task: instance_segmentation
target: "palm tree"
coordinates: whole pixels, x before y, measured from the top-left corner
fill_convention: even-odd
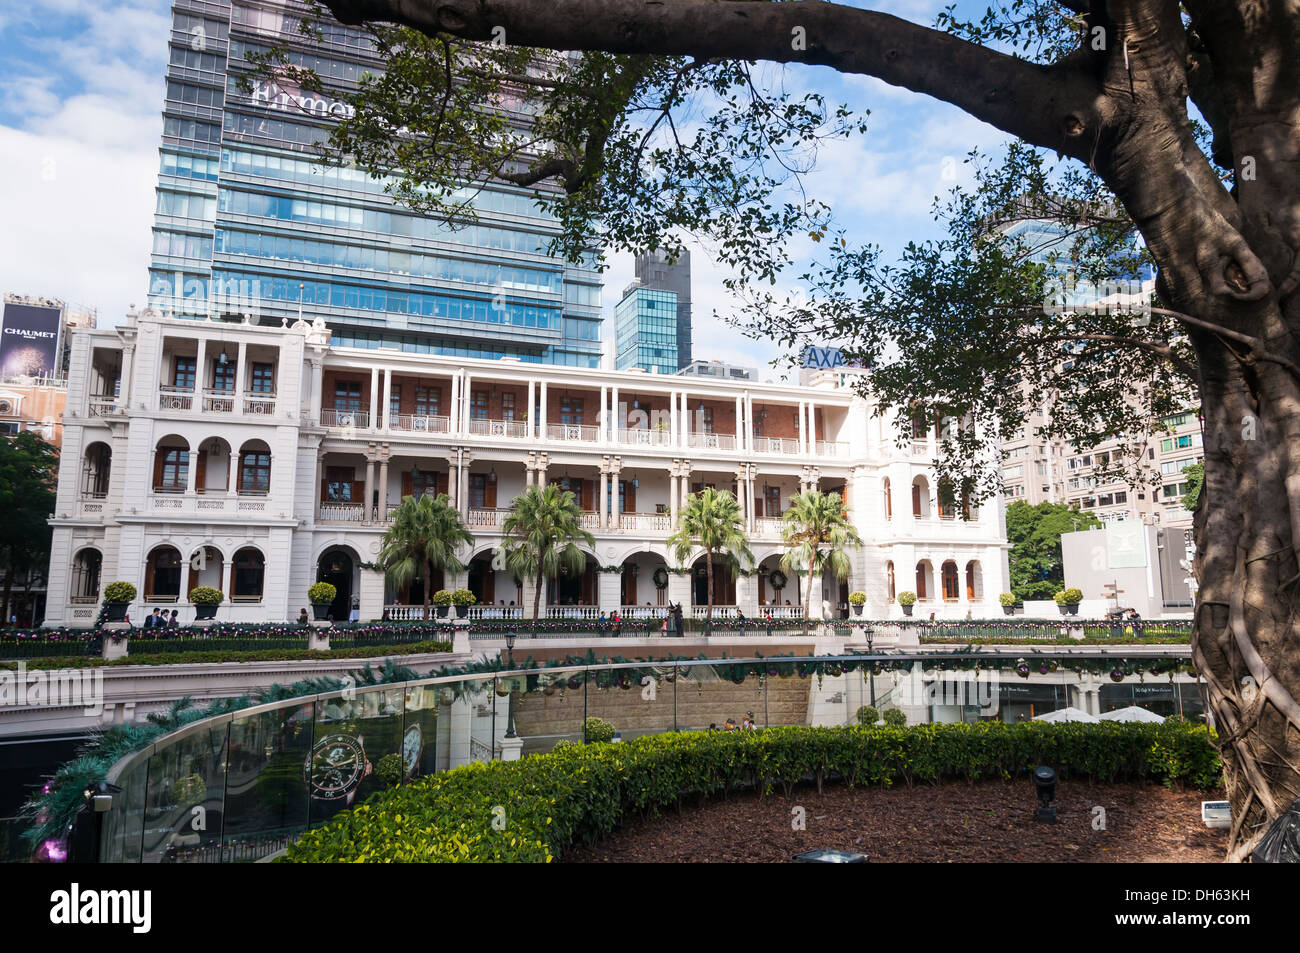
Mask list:
[[[667,543],[674,551],[679,564],[687,563],[695,547],[703,549],[706,557],[707,617],[711,622],[713,603],[714,553],[722,553],[736,568],[746,568],[753,563],[753,556],[743,531],[744,519],[736,498],[729,492],[706,487],[699,493],[689,495],[680,511],[677,531],[668,537]]]
[[[379,564],[388,580],[399,588],[422,576],[424,582],[424,618],[428,620],[434,569],[450,572],[461,572],[465,567],[456,554],[458,549],[473,546],[473,536],[463,525],[459,512],[449,505],[447,494],[439,494],[435,497],[426,494],[419,497],[407,496],[393,512],[393,521],[382,538]]]
[[[544,487],[533,486],[517,497],[503,524],[505,559],[505,567],[519,579],[530,578],[535,581],[533,625],[535,631],[539,612],[541,594],[547,580],[556,577],[562,569],[581,573],[586,558],[579,546],[595,547],[594,536],[581,527],[582,511],[573,492],[560,490],[555,484]]]
[[[785,569],[806,572],[808,578],[807,603],[809,618],[821,618],[821,578],[828,568],[838,580],[848,577],[851,567],[847,547],[861,547],[861,540],[848,519],[840,494],[810,490],[792,497],[789,507],[783,515],[782,535],[787,548],[780,565]]]

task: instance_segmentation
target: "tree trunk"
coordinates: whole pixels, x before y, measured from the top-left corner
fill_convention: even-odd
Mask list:
[[[713,604],[713,555],[711,550],[706,553],[706,578],[707,600],[706,620],[711,623]]]
[[[543,574],[539,571],[536,578],[535,585],[533,616],[533,627],[535,632],[539,614],[540,599],[544,583],[544,579]]]
[[[425,574],[423,590],[423,617],[427,622],[430,618],[430,614],[432,579],[432,567],[429,561],[425,560],[424,566]]]

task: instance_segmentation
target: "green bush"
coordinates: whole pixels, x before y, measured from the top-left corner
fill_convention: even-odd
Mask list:
[[[309,601],[314,605],[329,604],[333,602],[337,595],[337,589],[334,585],[324,582],[316,582],[308,588],[308,595]]]
[[[1082,601],[1083,597],[1082,591],[1078,588],[1068,588],[1056,593],[1053,598],[1060,605],[1075,605]]]
[[[431,600],[432,604],[436,606],[449,606],[452,604],[453,596],[452,592],[442,588],[434,593]]]
[[[887,709],[883,714],[883,719],[886,725],[894,727],[901,727],[906,725],[907,721],[906,715],[901,709],[895,708]]]
[[[856,717],[859,724],[871,726],[876,724],[880,719],[879,710],[875,707],[870,705],[866,705],[859,708],[856,713]]]
[[[935,783],[1025,777],[1039,764],[1051,764],[1062,777],[1104,782],[1143,780],[1211,788],[1221,781],[1221,767],[1205,728],[1178,724],[981,723],[975,724],[929,724],[911,727],[779,727],[749,732],[683,732],[641,737],[618,745],[558,746],[554,751],[511,762],[477,762],[378,793],[359,806],[306,833],[287,849],[287,862],[391,861],[496,862],[549,862],[574,844],[591,844],[614,829],[628,814],[646,815],[679,805],[683,798],[715,795],[749,782],[766,794],[778,785],[789,791],[808,777],[821,782],[836,773],[847,784]],[[492,826],[501,806],[506,810],[504,829]]]
[[[1015,594],[1010,592],[1004,592],[999,595],[999,602],[1004,607],[1013,607],[1018,601],[1018,600]]]
[[[451,593],[451,600],[454,605],[459,606],[469,606],[477,603],[477,597],[468,589],[460,588]]]
[[[115,581],[107,585],[104,590],[104,598],[107,603],[129,603],[135,599],[137,592],[136,588],[132,583],[121,581]]]
[[[853,605],[861,605],[865,604],[866,596],[864,592],[860,591],[850,592],[848,599],[849,603]]]
[[[611,742],[616,732],[615,726],[597,717],[587,717],[583,724],[584,740],[588,743],[607,743]]]
[[[403,777],[403,766],[401,758],[397,753],[391,753],[379,759],[374,768],[376,777],[387,787],[393,787],[399,784]]]
[[[189,591],[189,599],[191,603],[198,605],[220,605],[224,599],[223,593],[219,590],[215,588],[206,586],[199,586]]]
[[[551,751],[557,751],[565,748],[574,747],[582,747],[579,742],[569,739],[561,739],[560,741],[556,742]]]
[[[898,594],[897,600],[900,605],[905,606],[909,606],[915,604],[917,600],[916,594],[911,591],[903,591]]]

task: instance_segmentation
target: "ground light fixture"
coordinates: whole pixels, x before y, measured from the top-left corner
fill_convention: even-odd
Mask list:
[[[835,864],[850,863],[867,863],[868,855],[861,853],[829,849],[816,849],[794,855],[792,859],[794,863],[831,863]]]
[[[1036,787],[1039,804],[1035,814],[1035,820],[1044,823],[1057,823],[1057,808],[1050,803],[1055,800],[1055,791],[1057,779],[1057,773],[1050,766],[1040,765],[1033,771],[1033,779]]]

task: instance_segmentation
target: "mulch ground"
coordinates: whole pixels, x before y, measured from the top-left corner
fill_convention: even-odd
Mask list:
[[[565,862],[788,862],[794,854],[818,847],[867,853],[869,862],[1041,862],[1053,863],[1223,862],[1228,831],[1207,829],[1201,821],[1200,801],[1223,798],[1222,792],[1176,791],[1153,785],[1058,782],[1056,802],[1060,820],[1055,826],[1034,821],[1036,798],[1032,780],[1019,781],[887,788],[828,785],[820,796],[814,786],[800,787],[789,798],[778,792],[765,798],[746,793],[650,818],[634,818],[593,848],[574,848],[564,855]],[[1105,808],[1105,830],[1093,830],[1094,806]],[[803,807],[806,830],[793,830],[794,807]]]

